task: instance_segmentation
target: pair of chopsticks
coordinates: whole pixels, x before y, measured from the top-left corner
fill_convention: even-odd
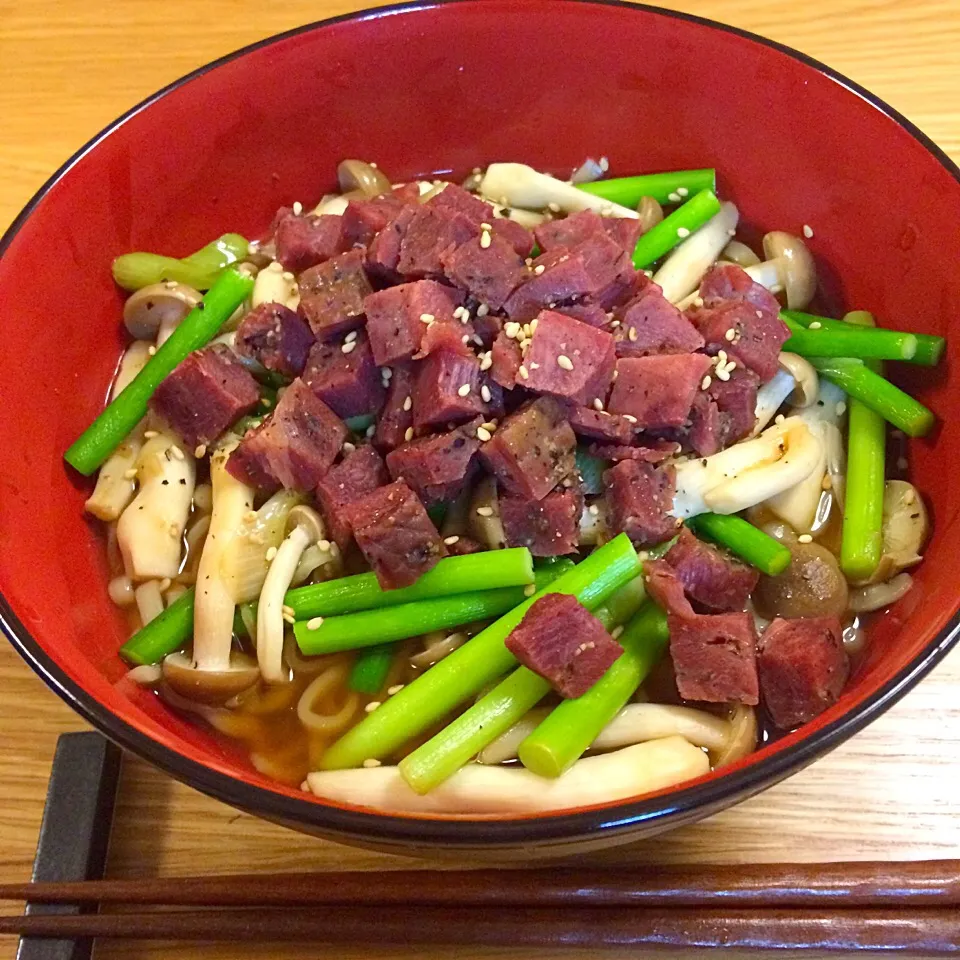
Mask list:
[[[39,914],[0,917],[0,934],[64,938],[103,937],[135,939],[301,941],[436,946],[619,947],[635,945],[847,949],[896,948],[931,954],[960,952],[960,860],[941,861],[727,866],[505,870],[265,874],[0,885],[0,900],[123,908],[123,913]]]

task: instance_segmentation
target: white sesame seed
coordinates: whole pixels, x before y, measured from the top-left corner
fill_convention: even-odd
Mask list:
[[[628,330],[628,339],[632,342],[636,342],[638,338],[638,334],[635,327],[631,326]]]
[[[492,353],[488,351],[480,356],[480,371],[487,371],[492,365]]]
[[[414,431],[412,427],[408,427],[404,434],[404,439],[408,442],[413,439]]]
[[[393,376],[393,372],[392,368],[388,367],[383,367],[380,371],[382,379],[389,381]]]
[[[680,201],[680,197],[679,193],[675,192],[668,193],[668,200],[671,202],[676,203]]]
[[[284,603],[281,608],[282,612],[285,614],[292,616],[295,614],[294,608]]]
[[[606,203],[601,206],[600,211],[601,216],[610,216],[614,213],[612,204]]]
[[[435,315],[428,313],[421,313],[419,319],[423,322],[427,324],[433,323],[435,320]]]
[[[252,523],[256,522],[258,516],[256,511],[252,510],[248,510],[244,515],[244,522],[248,523]]]
[[[539,369],[540,365],[540,364],[532,360],[529,364],[529,369],[534,370]]]
[[[282,619],[286,624],[294,625],[296,621],[293,615],[284,613],[282,615]]]
[[[693,305],[696,307],[701,307],[704,305],[704,301],[702,297],[698,296],[693,299]]]
[[[465,308],[462,305],[455,308],[453,312],[453,317],[456,319],[460,319],[466,312]]]
[[[588,508],[588,512],[593,516],[597,516],[599,513],[599,508],[597,504],[593,504]]]
[[[798,542],[805,544],[811,543],[813,539],[810,534],[803,534],[798,537]]]
[[[372,424],[365,430],[365,435],[367,438],[371,438],[375,435],[376,431],[376,424]]]
[[[492,439],[492,435],[490,431],[481,426],[477,428],[477,438],[482,442],[487,442]]]
[[[199,459],[205,456],[207,451],[207,448],[205,444],[200,444],[194,448],[194,458]]]
[[[356,446],[352,443],[347,441],[342,444],[342,451],[346,454],[352,453],[356,450]]]
[[[611,636],[613,639],[617,639],[621,636],[624,631],[624,626],[620,625],[611,630]]]
[[[466,397],[470,393],[471,387],[469,383],[464,383],[459,387],[457,392],[459,397]]]
[[[721,364],[726,364],[728,356],[725,350],[720,349],[717,354],[717,357]]]
[[[307,628],[310,630],[316,630],[322,625],[324,618],[318,616],[312,618],[307,621]]]
[[[456,544],[460,539],[458,535],[455,535],[444,538],[443,543],[448,546]]]
[[[503,330],[506,336],[511,339],[516,339],[521,330],[521,325],[515,321],[509,321],[504,324]]]
[[[402,405],[402,410],[405,412],[410,411],[412,407],[412,396],[408,394],[405,398]]]
[[[185,459],[185,455],[179,446],[175,445],[171,447],[171,453],[174,458],[181,461]]]
[[[808,329],[817,330],[822,328],[822,324],[818,321],[814,321],[809,324]]]
[[[690,236],[690,229],[683,227],[679,227],[677,230],[678,237],[682,238],[686,238]]]
[[[779,425],[783,423],[786,417],[782,414],[778,414],[774,419],[774,423]]]
[[[562,354],[557,357],[557,364],[563,369],[570,371],[574,370],[574,365],[571,359],[565,355]]]
[[[605,173],[609,171],[609,159],[605,156],[603,156],[599,159],[598,164],[601,170]]]
[[[529,597],[533,596],[536,591],[536,584],[529,584],[524,587],[524,596]]]
[[[362,762],[362,767],[370,769],[380,767],[381,765],[381,761],[375,758],[367,758]],[[370,712],[368,708],[367,712]]]
[[[480,225],[481,230],[485,230],[488,231],[492,230],[492,225],[486,222],[481,222]]]
[[[282,279],[288,281],[293,281],[295,278],[293,273],[289,271],[282,271]]]
[[[266,555],[265,557],[267,562],[271,562],[276,556],[278,552],[277,547],[272,546],[266,551]]]
[[[776,294],[783,292],[783,286],[778,283],[772,285],[769,289],[771,293]]]
[[[841,401],[836,404],[835,412],[837,416],[841,416],[845,413],[847,408],[845,402]]]
[[[635,416],[628,414],[623,414],[623,418],[629,422],[635,424],[639,421],[637,419]]]
[[[151,439],[156,437],[159,435],[157,431],[153,430],[146,430],[143,435],[145,439]]]
[[[294,214],[299,216],[302,212],[303,208],[302,203],[298,201],[295,201],[292,206],[292,211]]]
[[[730,328],[725,331],[724,335],[724,339],[729,342],[732,342],[736,336],[736,332],[735,328]]]
[[[482,423],[481,426],[486,429],[492,432],[496,430],[497,426],[497,421],[494,419],[490,420],[490,421]]]
[[[128,480],[132,480],[136,478],[137,474],[137,470],[134,468],[130,468],[125,471],[123,477]]]
[[[554,213],[559,213],[561,209],[560,205],[554,201],[550,201],[547,206],[550,211]]]
[[[491,244],[491,234],[487,231],[482,231],[480,237],[480,247],[484,249],[489,248]]]
[[[364,709],[365,713],[371,713],[381,705],[381,701],[372,701],[365,705]],[[367,760],[363,762],[366,767],[372,761]],[[373,761],[373,765],[379,765],[379,761]]]
[[[593,406],[595,410],[599,411],[603,411],[604,406],[602,400],[599,398],[595,398],[593,401]]]
[[[725,367],[717,366],[715,373],[718,379],[725,382],[730,380],[730,374]]]
[[[481,318],[487,316],[490,308],[487,304],[480,304],[477,308],[476,313],[477,317]]]
[[[351,331],[346,334],[344,343],[348,343],[356,340],[358,335],[357,331]]]
[[[329,551],[333,551],[334,546],[329,539],[322,539],[317,542],[317,546],[319,550],[325,552]]]
[[[492,517],[494,512],[492,507],[488,506],[481,506],[476,509],[477,515],[484,517]]]
[[[519,372],[520,377],[525,380],[529,378],[529,373],[527,369],[524,365],[520,365],[518,373]]]
[[[533,272],[537,275],[542,275],[545,270],[545,265],[540,264],[535,267]]]
[[[809,239],[814,236],[814,232],[812,228],[807,224],[803,224],[803,233],[805,237]]]
[[[701,382],[701,390],[706,390],[710,387],[712,380],[710,375],[705,375]]]
[[[351,341],[343,343],[341,349],[344,354],[348,354],[352,352],[356,347],[356,341]]]
[[[685,197],[689,195],[689,189],[685,187],[681,186],[682,187],[678,187],[676,192],[682,197]]]
[[[397,694],[404,688],[405,684],[395,684],[388,688],[387,691],[388,696],[392,696]]]
[[[148,348],[148,355],[152,356],[156,355],[157,350],[156,346],[152,345],[151,344]]]
[[[481,388],[480,392],[483,402],[488,403],[490,402],[492,396],[489,387],[485,383]]]

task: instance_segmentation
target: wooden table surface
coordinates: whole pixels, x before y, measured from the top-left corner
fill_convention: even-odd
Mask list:
[[[163,0],[0,0],[0,229],[8,223],[52,171],[106,123],[151,92],[209,60],[276,32],[359,7],[353,0],[286,0],[281,4],[231,0]],[[897,706],[845,746],[778,787],[702,824],[594,858],[611,864],[644,861],[765,861],[960,857],[960,650]],[[902,111],[960,161],[960,5],[954,0],[682,0],[664,5],[718,19],[787,43],[836,67]],[[390,869],[406,861],[303,837],[222,806],[132,759],[125,766],[109,871],[117,876],[289,869]],[[24,878],[29,874],[56,737],[85,725],[34,676],[7,645],[0,645],[0,881]],[[103,944],[98,957],[288,958],[319,955],[316,949],[239,944],[199,946]],[[385,947],[337,953],[343,958],[411,956]],[[517,952],[471,951],[471,957],[515,957]],[[0,942],[0,958],[14,957],[12,942]]]

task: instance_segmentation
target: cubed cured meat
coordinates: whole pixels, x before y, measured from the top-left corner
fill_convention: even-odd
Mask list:
[[[351,346],[347,343],[318,343],[311,349],[303,378],[317,396],[344,419],[370,413],[378,413],[383,406],[386,392],[367,337],[364,332],[360,332]]]
[[[611,531],[615,533],[623,532],[638,546],[652,546],[669,539],[677,530],[678,521],[670,515],[675,491],[675,469],[671,466],[656,466],[630,459],[621,461],[603,474],[606,487],[607,515]]]
[[[399,446],[406,438],[407,431],[413,429],[412,397],[415,383],[414,375],[408,367],[400,366],[393,368],[382,413],[377,420],[373,443],[380,451],[389,451]]]
[[[760,688],[764,706],[777,727],[784,730],[792,729],[815,718],[838,699],[849,675],[849,658],[843,646],[840,621],[835,617],[818,618],[774,619],[765,630],[759,644],[758,664]]]
[[[346,507],[346,515],[357,543],[383,589],[393,589],[410,585],[432,568],[446,553],[443,543],[425,508],[416,495],[404,481],[398,480],[372,491]]]
[[[310,328],[298,314],[280,303],[264,303],[252,309],[245,315],[236,332],[235,349],[240,355],[256,361],[266,369],[291,379],[303,373],[309,351],[315,340]]]
[[[718,264],[711,268],[702,280],[699,293],[705,307],[712,308],[731,301],[745,301],[766,313],[777,315],[780,308],[779,303],[774,295],[761,284],[755,281],[737,264]]]
[[[277,224],[274,235],[276,258],[285,269],[297,274],[338,254],[348,251],[355,243],[350,228],[351,222],[338,215],[298,215],[290,213],[281,218]]]
[[[726,381],[714,377],[708,390],[699,392],[695,398],[691,413],[691,425],[688,436],[689,445],[701,456],[709,456],[745,437],[752,431],[756,422],[758,379],[755,374],[747,370],[737,371]]]
[[[756,648],[757,642],[753,618],[748,612],[713,615],[695,615],[691,617],[668,615],[669,647],[676,677],[677,688],[684,699],[703,702],[757,704],[759,700]]]
[[[446,276],[450,281],[466,291],[479,302],[486,304],[491,310],[499,310],[512,292],[527,276],[528,271],[523,260],[508,242],[495,235],[490,235],[490,241],[485,247],[482,238],[470,239],[444,254],[441,259]]]
[[[625,417],[602,410],[570,404],[567,408],[567,416],[570,424],[577,436],[584,438],[618,444],[626,445],[631,443],[635,429],[633,423]]]
[[[480,445],[476,435],[479,420],[451,431],[410,441],[398,447],[387,455],[387,464],[393,479],[404,479],[426,505],[452,500],[462,492],[476,467],[476,454]]]
[[[399,262],[402,240],[409,225],[419,210],[419,205],[409,204],[402,207],[397,214],[376,236],[368,246],[366,261],[366,266],[370,274],[386,282],[396,282],[398,278],[397,270]]]
[[[271,491],[279,487],[304,491],[314,489],[338,454],[347,435],[347,428],[331,409],[319,399],[302,380],[296,379],[285,389],[273,413],[256,429],[246,434],[227,461],[227,469],[233,476],[260,490]]]
[[[560,405],[550,397],[540,397],[511,414],[502,422],[491,440],[482,445],[480,455],[487,467],[498,479],[503,489],[509,494],[536,500],[542,499],[565,478],[573,473],[576,439]]]
[[[558,312],[574,318],[593,327],[605,328],[610,318],[605,310],[600,305],[593,303],[566,304]]]
[[[408,224],[401,239],[399,260],[396,269],[399,274],[408,279],[443,276],[443,257],[453,251],[456,247],[479,234],[480,230],[468,217],[454,210],[427,205],[418,209]]]
[[[376,363],[382,366],[389,365],[411,358],[420,349],[423,335],[428,324],[434,321],[453,321],[453,312],[462,302],[462,296],[455,290],[431,280],[421,280],[387,288],[367,295],[362,306],[367,318],[367,330]]]
[[[603,228],[608,236],[618,244],[631,259],[642,231],[642,226],[639,219],[616,217],[603,217]]]
[[[495,314],[486,311],[479,314],[473,314],[470,318],[470,323],[483,348],[490,349],[503,327],[503,319]]]
[[[512,389],[517,381],[520,367],[523,361],[521,349],[519,343],[516,339],[508,337],[505,332],[500,332],[492,345],[490,375],[495,382],[506,389]]]
[[[616,311],[616,317],[619,322],[615,335],[617,340],[616,349],[617,357],[640,357],[658,354],[678,354],[695,352],[704,346],[704,340],[690,321],[672,304],[664,297],[661,288],[651,281],[628,303]]]
[[[722,349],[730,361],[755,373],[763,383],[769,380],[777,373],[780,349],[790,335],[789,330],[778,314],[765,311],[746,301],[731,301],[719,306],[694,312],[691,316],[706,344],[707,352],[718,355]]]
[[[604,220],[595,211],[585,210],[547,221],[534,228],[534,236],[541,250],[546,252],[559,248],[569,250],[595,234],[604,232]]]
[[[536,317],[536,328],[524,361],[528,376],[517,381],[529,389],[576,400],[585,405],[592,405],[595,399],[605,402],[616,364],[615,345],[611,335],[556,311],[544,310]]]
[[[150,408],[176,431],[190,451],[199,445],[209,444],[237,419],[253,410],[259,402],[259,391],[256,381],[225,345],[212,345],[190,354],[162,381],[150,400]]]
[[[352,527],[348,517],[346,507],[357,499],[389,482],[389,478],[383,459],[371,445],[364,444],[347,453],[340,463],[328,470],[316,487],[315,494],[328,528],[330,536],[342,549],[346,547],[352,537]]]
[[[607,632],[602,623],[573,597],[565,594],[548,594],[533,603],[520,623],[506,638],[505,645],[523,665],[546,679],[560,696],[572,699],[583,695],[601,678],[624,650]]]
[[[529,256],[534,244],[534,236],[521,225],[508,219],[496,217],[493,207],[489,204],[455,184],[449,184],[427,202],[427,206],[444,209],[462,214],[477,226],[486,223],[491,227],[493,237],[502,239],[522,258]]]
[[[694,618],[696,613],[685,593],[683,584],[680,580],[675,569],[663,559],[645,561],[643,568],[647,593],[664,612],[682,618]]]
[[[357,236],[357,242],[367,247],[375,236],[398,214],[405,202],[399,197],[391,193],[367,200],[349,200],[347,210],[355,220],[358,225]]]
[[[716,547],[699,540],[685,527],[680,530],[679,538],[666,555],[666,562],[672,566],[690,598],[701,607],[710,612],[741,611],[758,583],[759,572]]]
[[[535,246],[535,242],[533,234],[519,223],[506,217],[498,217],[489,222],[492,227],[493,236],[505,240],[522,259],[529,257]]]
[[[636,417],[638,429],[651,430],[684,426],[689,417],[694,399],[704,377],[711,368],[711,360],[703,354],[682,354],[619,359],[616,364],[617,374],[607,407],[612,412]]]
[[[472,324],[464,323],[462,319],[452,319],[425,324],[419,352],[413,358],[420,359],[434,352],[445,350],[467,357],[476,357],[474,349],[477,345]]]
[[[355,250],[334,257],[303,272],[298,280],[300,298],[299,311],[309,324],[318,340],[331,340],[362,325],[364,314],[364,299],[373,292],[363,266],[364,257],[362,251]]]
[[[458,423],[484,413],[485,405],[480,392],[481,376],[479,361],[473,356],[465,356],[442,350],[431,354],[418,364],[413,400],[413,422],[416,427],[425,427],[450,423]]]
[[[554,490],[541,500],[533,500],[521,497],[501,496],[499,500],[499,512],[507,545],[511,547],[527,547],[533,555],[542,557],[566,555],[577,551],[579,538],[579,523],[583,508],[583,497],[578,489]]]

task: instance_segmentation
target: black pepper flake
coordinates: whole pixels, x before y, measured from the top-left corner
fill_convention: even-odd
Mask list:
[[[180,478],[179,483],[182,485],[186,485],[186,479],[184,478]]]
[[[165,479],[163,480],[162,481],[162,485],[167,485],[169,484],[169,480]]]
[[[197,304],[196,309],[199,310],[203,310],[205,307],[205,305],[203,301],[202,301]]]

